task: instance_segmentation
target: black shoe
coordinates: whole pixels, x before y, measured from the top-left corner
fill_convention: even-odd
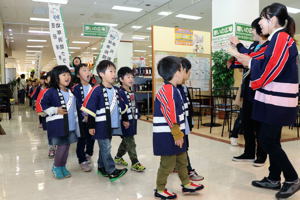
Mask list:
[[[266,159],[258,158],[253,162],[253,166],[258,167],[264,166],[265,164]]]
[[[104,168],[98,168],[98,173],[102,175],[104,177],[108,177],[109,176],[105,170]]]
[[[281,188],[281,184],[280,181],[273,181],[269,179],[266,177],[263,178],[263,179],[259,181],[259,180],[252,181],[252,185],[256,187],[265,188],[267,189],[278,190]]]
[[[295,193],[300,189],[300,181],[299,179],[294,183],[290,183],[284,182],[282,187],[278,193],[276,193],[276,198],[280,199],[281,198],[287,198],[291,196]]]
[[[256,159],[255,158],[254,156],[250,156],[243,154],[242,155],[233,157],[232,161],[241,162],[252,162]]]
[[[123,168],[125,169],[115,169],[112,174],[110,174],[108,175],[111,182],[113,182],[120,178],[124,175],[125,175],[128,170],[126,169],[128,168]]]

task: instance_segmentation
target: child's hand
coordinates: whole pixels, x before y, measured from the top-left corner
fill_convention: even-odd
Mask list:
[[[62,108],[63,107],[58,107],[57,112],[57,113],[61,115],[68,114],[67,110]]]
[[[175,140],[175,145],[180,147],[181,148],[182,148],[184,141],[182,137],[181,139]]]
[[[128,129],[130,125],[131,124],[127,121],[125,121],[124,120],[123,125],[125,128],[126,129]]]
[[[89,134],[93,136],[94,134],[95,136],[95,129],[89,129]]]

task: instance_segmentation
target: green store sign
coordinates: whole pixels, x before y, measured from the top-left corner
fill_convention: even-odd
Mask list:
[[[226,26],[220,27],[213,29],[213,35],[214,37],[222,35],[225,35],[233,32],[233,25],[231,24]]]
[[[106,37],[108,33],[109,29],[109,26],[93,25],[89,25],[85,24],[83,27],[83,35],[85,36],[102,37]]]
[[[239,40],[249,41],[253,41],[252,28],[251,26],[246,24],[237,23],[235,24],[235,28],[236,36],[237,36]]]

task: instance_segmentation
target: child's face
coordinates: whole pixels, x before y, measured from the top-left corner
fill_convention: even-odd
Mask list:
[[[77,75],[80,80],[82,80],[86,82],[90,82],[91,77],[91,73],[88,67],[81,67],[79,70],[79,74]]]
[[[80,63],[80,61],[77,57],[74,61],[75,66],[76,65],[79,65]]]
[[[123,83],[121,84],[128,87],[132,87],[134,83],[134,76],[132,74],[128,73],[122,78],[120,78],[120,81]]]
[[[190,77],[191,73],[191,70],[188,70],[188,71],[185,69],[183,69],[183,81],[187,81]]]
[[[104,73],[100,72],[100,75],[104,83],[105,82],[110,84],[114,84],[116,77],[116,71],[115,67],[114,67],[110,65],[110,67],[109,65]]]
[[[59,74],[59,85],[65,87],[69,86],[69,85],[71,81],[71,77],[70,73],[66,72]]]
[[[45,79],[40,79],[40,84],[43,85],[45,84]]]

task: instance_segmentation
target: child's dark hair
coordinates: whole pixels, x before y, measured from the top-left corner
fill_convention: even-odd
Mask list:
[[[191,68],[192,67],[191,63],[188,59],[184,57],[180,57],[181,61],[181,66],[182,64],[183,70],[184,68],[187,73]]]
[[[79,75],[80,68],[84,67],[88,67],[87,64],[82,63],[78,65],[75,69],[75,74],[76,76]]]
[[[100,72],[105,73],[105,72],[109,66],[113,66],[116,70],[116,68],[113,62],[112,62],[108,60],[102,60],[97,66],[96,71],[97,69],[97,73],[101,79],[100,74]]]
[[[117,76],[118,74],[118,80],[122,86],[122,82],[120,81],[121,77],[123,79],[126,74],[129,74],[134,75],[134,73],[132,69],[126,66],[125,67],[121,67],[118,71]]]
[[[251,24],[252,29],[255,29],[256,33],[260,36],[265,39],[268,39],[266,38],[270,35],[268,34],[269,35],[264,35],[262,32],[262,30],[259,24],[259,22],[261,19],[261,17],[259,17],[255,19]]]
[[[57,88],[58,90],[59,86],[59,75],[65,73],[69,73],[71,76],[71,73],[68,67],[64,65],[59,65],[55,67],[51,70],[51,74],[50,87]]]
[[[274,3],[264,8],[261,12],[260,16],[266,18],[266,19],[270,19],[274,16],[276,16],[278,20],[279,25],[286,28],[283,30],[288,33],[291,37],[294,37],[295,31],[295,22],[293,18],[288,15],[287,7],[285,5],[278,3]],[[287,20],[287,24],[286,26],[286,22]]]
[[[75,59],[79,59],[81,65],[82,62],[80,57],[76,56],[75,58],[74,56],[72,63],[74,67],[75,65],[74,63]]]
[[[20,76],[23,80],[25,78],[25,74],[21,74]]]
[[[174,75],[177,71],[180,71],[181,67],[181,59],[177,57],[173,56],[169,56],[162,58],[159,62],[157,68],[159,75],[166,81],[171,81]]]

